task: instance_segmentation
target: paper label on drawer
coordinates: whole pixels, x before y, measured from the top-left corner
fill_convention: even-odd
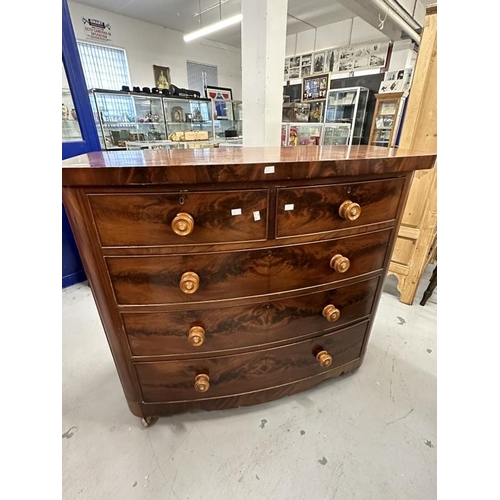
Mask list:
[[[238,209],[233,209],[231,210],[231,214],[232,216],[241,215],[242,213],[242,212],[241,208],[236,208]]]
[[[258,211],[254,211],[253,213],[254,221],[259,221],[261,219],[260,214],[260,212]]]
[[[285,204],[284,209],[286,211],[294,210],[294,204]]]
[[[264,174],[271,174],[275,172],[275,167],[273,166],[266,166],[264,169]]]

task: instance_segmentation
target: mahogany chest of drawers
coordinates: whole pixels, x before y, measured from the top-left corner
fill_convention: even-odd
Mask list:
[[[374,147],[308,147],[290,148],[233,148],[199,150],[96,152],[63,161],[63,200],[130,410],[148,425],[154,417],[191,409],[220,409],[261,403],[307,389],[324,380],[359,368],[363,359],[414,170],[433,168],[436,155]]]

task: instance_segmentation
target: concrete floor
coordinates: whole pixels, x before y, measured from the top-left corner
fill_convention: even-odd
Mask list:
[[[364,364],[353,374],[327,381],[311,390],[270,403],[246,408],[212,412],[198,411],[162,418],[147,430],[128,410],[90,290],[86,284],[78,284],[63,290],[63,357],[62,474],[63,500],[83,499],[274,500],[430,500],[436,497],[436,344],[437,288],[424,307],[418,305],[435,265],[429,265],[424,275],[412,307],[398,302],[395,276],[387,278]]]

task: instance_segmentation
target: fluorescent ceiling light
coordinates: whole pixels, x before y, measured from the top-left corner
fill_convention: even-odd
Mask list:
[[[198,38],[203,37],[209,34],[217,31],[237,23],[241,22],[243,15],[241,13],[226,19],[220,21],[195,31],[187,34],[183,37],[185,42],[188,42]]]

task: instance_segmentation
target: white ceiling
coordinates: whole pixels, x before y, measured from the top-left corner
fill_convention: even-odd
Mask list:
[[[186,33],[241,12],[241,0],[223,0],[219,8],[219,0],[76,0],[80,3],[98,8]],[[378,13],[369,0],[288,0],[287,35],[293,34],[355,17],[360,11],[354,7],[358,4],[365,4],[362,8],[371,8],[372,12],[367,14],[366,21],[373,25]],[[239,24],[212,34],[206,38],[211,40],[227,44],[236,47],[241,47],[241,30]],[[391,38],[400,34],[401,29],[395,27],[391,32],[383,31]],[[433,2],[417,0],[424,4]],[[202,15],[195,15],[202,11]]]

